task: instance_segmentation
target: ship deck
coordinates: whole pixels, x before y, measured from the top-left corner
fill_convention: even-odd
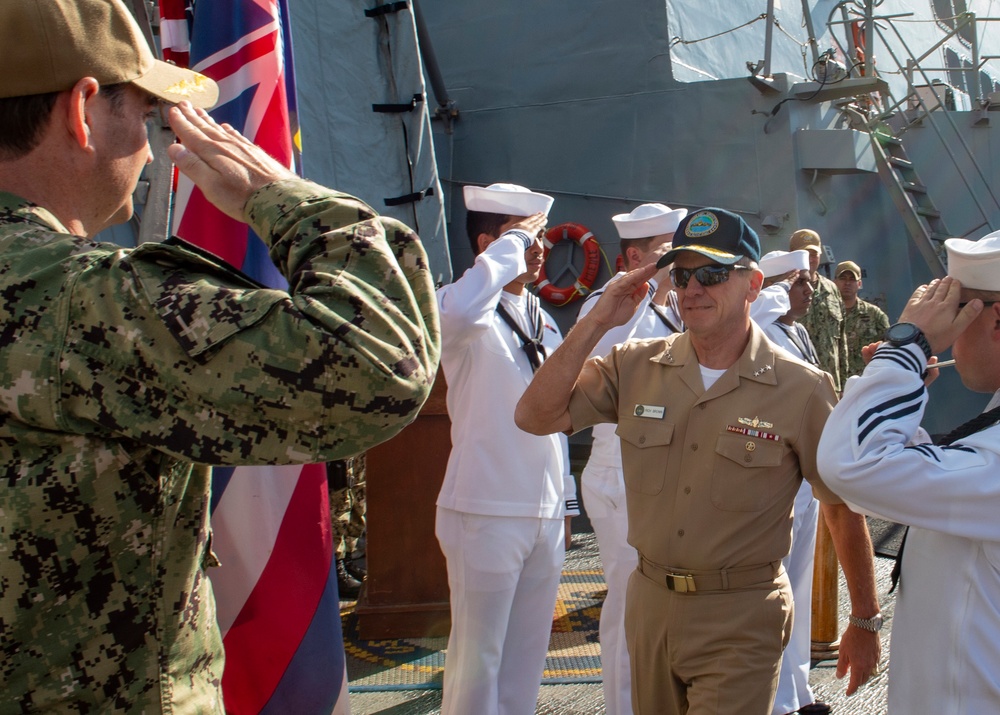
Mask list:
[[[349,628],[345,627],[345,639],[349,657],[348,662],[351,715],[431,715],[441,712],[440,675],[381,685],[372,685],[372,668],[358,668],[358,660],[349,656],[370,644],[353,641]],[[877,555],[875,561],[878,591],[885,624],[882,631],[882,672],[849,698],[844,694],[846,682],[835,678],[836,661],[814,662],[809,677],[816,698],[831,705],[835,715],[883,715],[886,711],[887,661],[895,598],[887,593],[893,559]],[[599,673],[579,668],[574,678],[559,677],[548,670],[540,691],[536,713],[548,715],[598,715],[605,712]],[[574,522],[573,548],[567,554],[564,570],[564,583],[572,574],[600,574],[600,561],[595,537],[585,517],[578,517]],[[839,616],[841,631],[846,627],[850,608],[842,573],[839,591]],[[554,651],[566,648],[566,641],[557,639],[554,633],[549,659],[550,664],[566,655]],[[444,649],[445,639],[420,639],[419,648],[426,650]],[[586,628],[594,613],[583,605],[580,618],[573,620]],[[422,653],[422,662],[440,664],[443,652]],[[412,672],[438,668],[438,665],[411,667]],[[382,659],[383,674],[390,669],[389,659]],[[344,612],[349,614],[352,602],[341,602]],[[391,651],[394,644],[383,642],[378,645]],[[878,553],[878,535],[872,528]],[[588,654],[582,653],[581,662],[586,663]],[[594,643],[594,651],[599,658],[599,647]],[[592,635],[582,640],[596,641]]]

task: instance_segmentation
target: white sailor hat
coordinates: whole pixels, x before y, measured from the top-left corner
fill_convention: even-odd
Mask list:
[[[1000,231],[995,231],[976,241],[959,238],[950,238],[945,241],[948,259],[948,275],[959,280],[964,288],[976,290],[996,291],[1000,290]]]
[[[764,274],[765,278],[780,276],[792,271],[809,270],[809,262],[807,250],[801,249],[793,251],[784,251],[778,250],[770,252],[761,257],[759,264],[760,269]]]
[[[463,190],[466,208],[471,211],[501,214],[519,217],[526,217],[541,212],[547,216],[554,201],[553,197],[532,191],[522,186],[506,183],[496,183],[486,187],[465,186]]]
[[[619,214],[612,217],[614,223],[621,239],[628,239],[645,238],[674,233],[680,222],[688,213],[687,209],[671,209],[667,206],[659,203],[649,203],[640,205],[627,214]]]

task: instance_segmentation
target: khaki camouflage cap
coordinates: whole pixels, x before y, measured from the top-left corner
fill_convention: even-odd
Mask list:
[[[0,98],[36,95],[67,90],[83,77],[94,77],[102,86],[130,82],[172,104],[186,99],[196,106],[206,108],[214,106],[218,98],[218,87],[214,81],[198,73],[156,60],[137,23],[121,0],[1,0],[0,5],[0,46],[4,63],[0,84]]]
[[[847,272],[851,273],[856,280],[860,280],[862,276],[861,274],[861,270],[857,263],[850,261],[843,261],[838,264],[834,273],[834,277],[840,277],[842,273]]]
[[[804,250],[808,250],[822,254],[821,241],[818,233],[810,229],[799,229],[790,236],[789,251]]]

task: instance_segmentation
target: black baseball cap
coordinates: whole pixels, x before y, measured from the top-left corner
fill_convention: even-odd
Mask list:
[[[743,258],[748,258],[756,262],[760,260],[760,243],[758,235],[741,217],[727,210],[712,207],[699,210],[689,214],[679,223],[673,238],[673,248],[658,260],[657,267],[661,269],[672,262],[681,251],[692,251],[705,256],[720,264],[733,265]]]

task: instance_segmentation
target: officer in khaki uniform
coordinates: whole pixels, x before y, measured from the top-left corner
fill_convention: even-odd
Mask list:
[[[575,431],[599,422],[615,422],[621,440],[631,544],[639,551],[639,566],[630,579],[626,607],[626,631],[633,668],[632,695],[636,713],[770,713],[781,656],[791,625],[791,591],[780,560],[789,552],[793,502],[803,476],[812,484],[823,509],[848,580],[854,619],[843,635],[838,675],[852,670],[847,692],[852,693],[876,671],[879,654],[878,636],[860,622],[878,614],[871,545],[863,517],[850,512],[818,477],[814,451],[836,398],[830,376],[775,349],[749,318],[749,308],[761,288],[758,236],[738,216],[714,207],[689,214],[676,229],[673,249],[660,260],[675,266],[671,273],[687,332],[663,338],[633,341],[617,347],[605,358],[586,358],[603,333],[631,316],[655,267],[636,269],[606,288],[604,296],[548,360],[519,403],[515,420],[529,432]]]

